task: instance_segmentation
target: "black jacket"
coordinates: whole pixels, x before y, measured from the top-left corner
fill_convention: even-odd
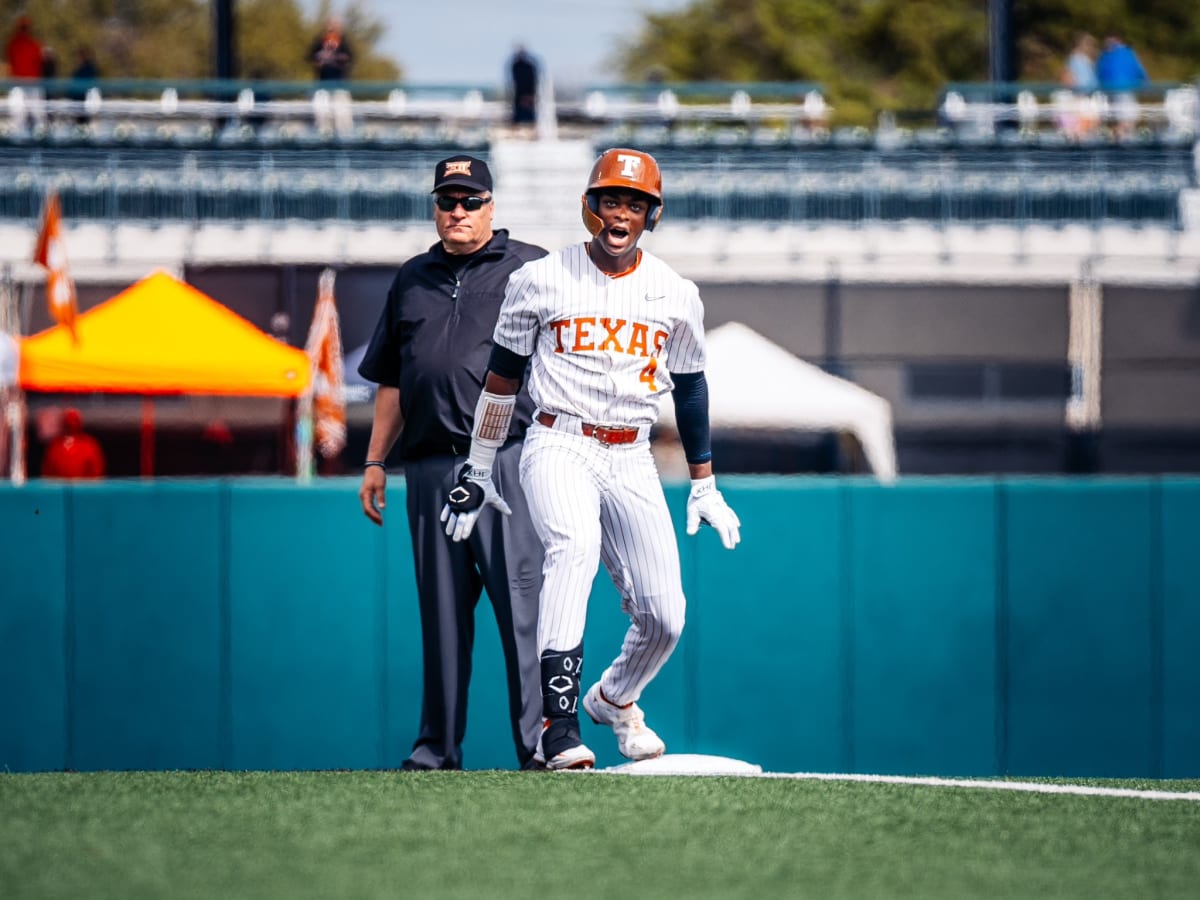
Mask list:
[[[526,262],[547,255],[541,247],[510,239],[506,230],[498,229],[489,243],[464,263],[445,252],[440,243],[407,261],[400,269],[388,293],[386,304],[358,371],[363,377],[381,385],[399,387],[404,424],[398,443],[400,460],[415,459],[437,454],[464,454],[469,447],[472,423],[492,347],[492,337],[509,276]],[[522,437],[534,411],[525,385],[518,396],[509,436]]]

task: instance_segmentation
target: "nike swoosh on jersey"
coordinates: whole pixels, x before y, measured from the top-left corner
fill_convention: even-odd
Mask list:
[[[654,295],[647,293],[645,296],[645,301],[650,302],[660,300],[665,298],[667,296],[664,294],[658,295]]]

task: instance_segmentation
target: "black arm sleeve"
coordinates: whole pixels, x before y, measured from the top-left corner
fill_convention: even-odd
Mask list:
[[[707,383],[704,372],[681,374],[671,373],[674,384],[673,397],[675,405],[677,427],[687,463],[700,464],[712,459],[708,405],[709,401]]]
[[[497,344],[493,344],[488,365],[489,370],[504,378],[515,379],[519,382],[523,380],[530,357],[517,354]]]

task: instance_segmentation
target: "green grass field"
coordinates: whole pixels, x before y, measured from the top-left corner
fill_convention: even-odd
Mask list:
[[[917,898],[1193,898],[1200,892],[1200,802],[1038,794],[909,785],[697,776],[637,777],[599,773],[199,772],[0,775],[0,898],[524,898],[834,898],[908,897]],[[1095,785],[1196,792],[1200,782],[1088,782]]]

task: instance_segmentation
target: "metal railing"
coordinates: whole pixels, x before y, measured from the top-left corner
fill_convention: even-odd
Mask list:
[[[387,82],[312,82],[114,79],[90,81],[55,79],[40,81],[0,79],[0,121],[7,120],[7,133],[43,132],[57,121],[112,128],[120,123],[128,131],[171,125],[199,134],[223,131],[231,123],[290,130],[309,128],[326,135],[351,136],[363,128],[435,123],[449,128],[475,126],[492,127],[507,123],[511,111],[502,88],[477,85],[408,84]],[[825,127],[830,111],[817,84],[808,83],[727,83],[632,85],[597,85],[557,96],[548,80],[541,87],[551,98],[538,109],[549,111],[557,121],[589,125],[647,121],[727,123],[749,125],[770,122],[795,127]]]
[[[0,79],[0,137],[71,137],[70,133],[96,140],[152,137],[157,134],[196,140],[294,140],[365,139],[400,141],[434,132],[488,131],[508,123],[510,109],[502,86],[473,84],[412,84],[392,82],[320,82],[134,79],[28,81]],[[559,123],[591,127],[647,126],[670,130],[707,129],[726,134],[823,136],[829,132],[833,112],[819,84],[809,82],[600,84],[558,94],[547,80],[539,110]],[[1132,92],[1078,94],[1052,83],[950,83],[943,89],[930,116],[962,137],[988,138],[1007,130],[1046,131],[1081,138],[1109,132],[1124,135],[1139,130],[1184,137],[1200,135],[1200,102],[1193,84],[1154,82]],[[894,122],[894,115],[881,114],[881,123]]]
[[[989,136],[1005,128],[1033,131],[1048,129],[1083,138],[1103,132],[1127,135],[1143,129],[1171,136],[1194,137],[1200,134],[1200,101],[1196,85],[1176,82],[1152,82],[1130,91],[1080,93],[1055,83],[950,83],[942,91],[937,104],[939,122],[965,134]]]

